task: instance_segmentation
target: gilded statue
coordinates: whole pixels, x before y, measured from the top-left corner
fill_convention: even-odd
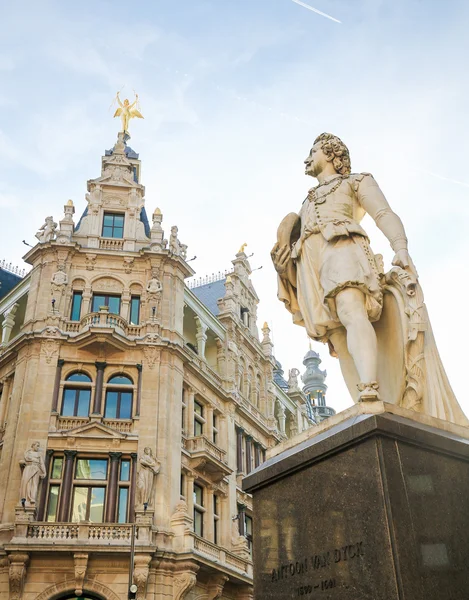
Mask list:
[[[39,480],[46,476],[46,472],[42,454],[39,450],[40,446],[40,442],[36,441],[31,444],[31,448],[26,451],[24,455],[24,460],[20,461],[20,464],[23,468],[20,490],[20,500],[24,503],[26,507],[35,507],[39,484]]]
[[[305,163],[305,174],[317,178],[318,184],[310,189],[298,214],[290,212],[281,222],[271,256],[278,275],[278,296],[292,314],[294,323],[304,326],[310,339],[328,343],[331,353],[338,357],[345,380],[355,401],[370,401],[379,399],[434,416],[462,424],[468,423],[451,389],[435,345],[417,273],[408,251],[408,241],[401,219],[393,211],[372,175],[368,173],[352,173],[349,150],[339,137],[329,133],[324,133],[317,137]],[[384,273],[382,256],[373,254],[367,234],[360,223],[368,213],[388,240],[395,254],[392,262],[394,266],[389,273]]]
[[[135,118],[144,118],[140,112],[137,107],[138,103],[138,94],[135,94],[135,100],[131,105],[128,99],[124,99],[123,104],[120,99],[119,92],[117,92],[116,97],[117,102],[119,106],[115,111],[114,118],[120,116],[122,124],[122,130],[124,133],[128,133],[129,123],[130,119]]]

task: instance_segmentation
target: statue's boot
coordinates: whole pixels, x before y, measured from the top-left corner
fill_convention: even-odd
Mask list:
[[[360,383],[357,385],[358,391],[359,389],[358,402],[376,401],[381,399],[378,390],[379,386],[377,382],[375,381],[368,383]]]

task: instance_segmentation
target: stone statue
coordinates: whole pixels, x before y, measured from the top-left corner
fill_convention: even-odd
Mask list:
[[[373,177],[368,173],[352,174],[348,148],[338,137],[324,132],[316,140],[305,162],[305,173],[318,179],[318,185],[310,189],[298,215],[292,212],[281,221],[271,256],[278,275],[278,296],[292,314],[294,322],[305,327],[310,338],[328,343],[332,354],[338,356],[346,382],[355,401],[382,399],[421,412],[462,424],[469,424],[452,391],[437,352],[416,271],[408,252],[406,234],[400,218],[393,212]],[[392,270],[384,275],[382,256],[372,253],[367,234],[359,223],[367,212],[388,240],[395,253]],[[397,332],[393,337],[389,331]]]
[[[20,488],[20,500],[25,502],[26,507],[35,507],[38,492],[39,480],[44,478],[46,474],[42,453],[38,452],[41,444],[37,441],[32,443],[31,448],[25,452],[24,460],[20,461],[20,465],[24,466],[22,476]]]
[[[171,232],[169,242],[169,251],[176,256],[180,256],[186,260],[187,254],[187,245],[181,243],[178,238],[178,226],[171,226]]]
[[[45,243],[50,241],[55,238],[55,234],[57,227],[57,223],[54,222],[52,215],[45,218],[45,223],[43,224],[35,235],[35,236],[39,241],[41,243]]]
[[[289,374],[288,383],[289,391],[299,391],[299,387],[298,378],[300,372],[297,368],[293,368],[289,370]]]
[[[119,92],[117,92],[116,97],[117,102],[119,105],[115,112],[114,117],[121,117],[122,125],[122,132],[128,133],[129,122],[131,118],[135,118],[135,117],[143,119],[143,116],[136,107],[138,103],[138,94],[135,94],[135,98],[134,103],[130,104],[128,99],[125,99],[123,103],[121,101],[119,96]]]
[[[156,476],[159,472],[161,464],[153,457],[151,448],[145,446],[144,452],[140,459],[140,468],[137,483],[137,500],[139,505],[144,505],[151,506],[153,502],[153,489]]]

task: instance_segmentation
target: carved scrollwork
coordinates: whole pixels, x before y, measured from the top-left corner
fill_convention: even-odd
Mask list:
[[[10,600],[20,600],[23,590],[26,577],[27,567],[29,560],[29,555],[26,553],[15,553],[9,555],[9,578]]]

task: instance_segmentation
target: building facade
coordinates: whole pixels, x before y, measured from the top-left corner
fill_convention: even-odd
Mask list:
[[[250,279],[251,269],[243,249],[235,256],[230,273],[187,285],[186,280],[194,275],[174,225],[166,241],[159,208],[147,222],[139,156],[127,145],[128,137],[121,132],[114,147],[102,157],[101,176],[87,182],[86,209],[76,224],[72,200],[66,204],[59,225],[49,216],[36,235],[38,242],[24,257],[32,268],[25,277],[4,275],[5,289],[0,294],[0,598],[54,600],[79,597],[100,600],[122,600],[128,597],[130,584],[137,586],[137,599],[252,599],[252,501],[240,486],[241,478],[262,462],[267,448],[313,425],[318,421],[298,383],[298,371],[293,369],[287,382],[275,358],[268,325],[257,331],[257,296]]]

